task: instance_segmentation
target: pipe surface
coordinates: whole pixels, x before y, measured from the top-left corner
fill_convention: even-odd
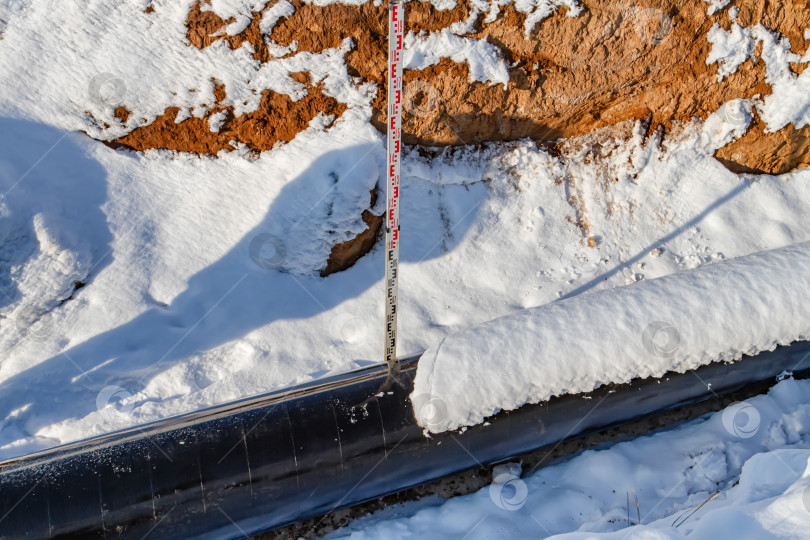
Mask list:
[[[416,422],[409,397],[418,357],[405,359],[396,382],[385,389],[387,366],[374,366],[338,376],[81,441],[0,463],[0,538],[236,538],[306,519],[419,485],[468,468],[500,461],[569,439],[711,397],[736,391],[750,384],[769,380],[786,371],[806,376],[810,342],[799,342],[729,364],[715,363],[687,373],[603,386],[587,394],[567,395],[502,413],[461,433],[451,431],[426,438]]]

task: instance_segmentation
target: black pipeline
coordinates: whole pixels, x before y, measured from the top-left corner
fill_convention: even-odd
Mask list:
[[[98,437],[0,463],[0,538],[158,538],[237,538],[329,512],[411,487],[485,463],[492,463],[648,415],[741,389],[750,384],[771,380],[784,371],[793,371],[800,377],[809,366],[810,342],[801,342],[731,364],[715,363],[691,372],[602,387],[590,393],[564,396],[496,415],[487,424],[427,438],[416,423],[409,398],[418,358],[405,359],[396,383],[385,388],[387,366],[375,366],[339,376]]]

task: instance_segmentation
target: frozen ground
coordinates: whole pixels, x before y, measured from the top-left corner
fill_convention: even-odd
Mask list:
[[[111,150],[102,144],[29,120],[2,119],[3,256],[0,262],[3,292],[0,336],[0,457],[9,457],[78,438],[272,389],[379,360],[382,343],[382,258],[377,249],[347,272],[317,278],[335,227],[353,230],[384,153],[380,137],[362,118],[346,115],[326,132],[316,124],[288,144],[256,157],[235,152],[215,159],[153,151],[139,155]],[[573,141],[561,160],[527,142],[458,151],[429,160],[410,153],[403,168],[400,354],[420,352],[452,332],[569,295],[647,279],[735,256],[810,239],[804,223],[810,207],[809,172],[799,172],[778,177],[734,176],[711,157],[713,147],[745,121],[745,103],[734,103],[703,126],[693,126],[676,142],[636,136],[629,143]],[[57,185],[61,196],[47,199],[39,195]],[[595,162],[581,157],[596,150],[606,156]],[[576,223],[583,218],[589,223],[589,237]]]
[[[291,73],[308,71],[311,84],[324,83],[324,93],[347,105],[352,112],[368,116],[376,87],[371,83],[356,84],[348,73],[342,56],[355,45],[349,37],[340,46],[317,53],[303,52],[261,64],[253,58],[249,43],[233,51],[221,40],[201,50],[188,45],[186,19],[195,0],[134,0],[112,3],[105,0],[15,0],[0,4],[0,73],[3,79],[3,102],[0,109],[29,118],[34,117],[65,129],[84,131],[99,139],[114,139],[139,126],[149,124],[169,107],[179,107],[178,122],[192,115],[202,118],[215,104],[214,81],[225,85],[228,105],[233,105],[236,116],[257,109],[263,90],[269,89],[299,99],[307,93],[306,87],[292,78]],[[411,67],[422,69],[447,56],[470,65],[472,79],[506,84],[507,64],[496,49],[486,41],[459,37],[473,31],[470,21],[443,32],[408,35]],[[261,11],[269,0],[215,0],[201,7],[225,19],[235,18],[223,31],[235,36],[247,27],[253,13]],[[519,0],[513,3],[518,11],[529,14],[526,23],[527,32],[561,6],[566,6],[570,17],[580,13],[576,0]],[[469,21],[484,11],[492,22],[511,0],[475,0]],[[279,18],[295,11],[290,3],[282,3],[263,14],[261,30],[269,33]],[[297,50],[297,46],[288,49],[267,38],[268,48],[280,57]],[[133,113],[123,122],[114,116],[115,105],[123,104]],[[453,9],[456,0],[430,0],[439,9]],[[336,0],[305,0],[316,5],[334,4]],[[344,0],[348,4],[363,4],[366,0]]]
[[[341,59],[350,42],[318,54],[301,53],[259,66],[245,47],[232,51],[220,43],[199,51],[186,43],[184,20],[192,1],[153,2],[154,12],[147,17],[144,3],[21,1],[0,4],[0,359],[0,459],[380,361],[382,346],[382,258],[377,249],[346,272],[318,278],[332,245],[363,229],[360,217],[384,157],[381,137],[368,123],[373,86],[353,84]],[[733,175],[710,156],[720,144],[742,134],[761,104],[735,99],[703,124],[688,125],[676,138],[645,137],[638,125],[627,143],[601,132],[564,143],[560,158],[529,142],[466,148],[426,157],[410,152],[403,166],[400,354],[419,353],[453,332],[564,297],[652,278],[729,258],[809,240],[810,171],[774,177]],[[137,154],[113,150],[75,131],[111,139],[152,120],[169,106],[180,106],[182,115],[203,114],[213,105],[213,78],[222,81],[237,112],[255,107],[260,90],[270,88],[299,97],[304,90],[288,73],[303,69],[349,109],[331,126],[320,116],[292,141],[256,156],[240,150],[213,158],[156,151]],[[454,34],[414,37],[417,68],[445,54],[476,64],[475,76],[499,84],[503,68],[486,47],[461,38],[461,27]],[[804,81],[781,74],[778,41],[741,31],[741,39],[718,37],[717,61],[734,57],[757,39],[796,110],[800,110]],[[216,2],[211,7],[225,17],[236,16],[232,34],[265,2]],[[569,1],[519,1],[518,8],[542,18]],[[120,102],[134,112],[124,124],[112,115]],[[477,8],[496,18],[501,2],[480,2]]]
[[[222,41],[200,51],[186,42],[184,21],[193,1],[14,0],[0,5],[0,459],[377,362],[382,356],[382,254],[377,248],[350,270],[324,278],[317,277],[333,245],[363,230],[360,218],[385,157],[381,135],[369,126],[374,85],[353,82],[342,59],[352,42],[316,54],[268,46],[283,57],[260,65],[247,46],[231,51]],[[634,125],[624,143],[604,131],[564,142],[559,158],[529,141],[404,156],[401,212],[400,355],[419,352],[475,325],[585,293],[648,280],[759,251],[810,241],[810,170],[778,176],[733,175],[711,157],[715,149],[744,133],[755,114],[771,129],[808,122],[810,69],[794,76],[789,63],[810,61],[790,52],[782,38],[763,27],[712,29],[710,63],[718,63],[719,84],[749,59],[765,62],[773,93],[761,100],[731,100],[705,122],[689,124],[665,140]],[[764,396],[685,426],[582,455],[520,479],[505,472],[494,486],[473,495],[362,520],[334,536],[451,538],[590,537],[595,535],[646,538],[801,538],[810,527],[810,383],[787,379]],[[300,99],[307,90],[289,75],[302,70],[348,109],[333,125],[321,116],[292,141],[258,155],[240,150],[213,158],[159,151],[138,154],[116,151],[78,132],[103,140],[121,136],[176,105],[182,117],[205,115],[214,104],[214,80],[221,81],[237,114],[256,108],[262,90],[269,89]],[[410,68],[423,69],[446,56],[469,65],[471,79],[503,84],[508,66],[488,43],[469,38],[466,22],[441,32],[408,35]],[[211,9],[234,22],[224,31],[237,34],[266,0],[212,1]],[[525,31],[562,5],[572,17],[581,13],[575,0],[516,0],[516,9],[530,14]],[[507,0],[479,0],[470,14],[496,19]],[[293,7],[281,1],[261,21],[266,32]],[[566,339],[590,340],[596,330],[580,324],[567,327]],[[133,112],[125,122],[112,114],[119,103]],[[707,10],[721,9],[727,0],[707,0]],[[452,8],[454,0],[432,0],[437,9]],[[645,342],[640,327],[632,342]]]
[[[774,386],[767,395],[758,396],[675,428],[595,450],[586,451],[570,459],[535,471],[522,471],[518,463],[496,469],[493,484],[475,493],[443,501],[436,500],[405,504],[355,521],[350,527],[332,533],[328,538],[377,539],[482,539],[549,538],[570,540],[601,539],[690,540],[747,539],[805,539],[810,529],[810,381],[798,381],[788,378]]]
[[[111,150],[102,144],[30,121],[3,119],[2,163],[4,243],[0,381],[0,456],[6,457],[378,361],[382,344],[382,258],[377,249],[348,271],[320,279],[315,264],[325,260],[331,220],[350,229],[365,201],[359,194],[374,185],[383,150],[378,133],[362,120],[347,116],[326,132],[316,125],[290,143],[256,158],[231,152],[216,159],[152,151],[139,155]],[[420,352],[453,331],[569,295],[647,279],[731,257],[810,239],[803,224],[810,206],[806,171],[778,177],[737,177],[711,158],[712,141],[728,134],[723,110],[719,118],[692,128],[676,143],[637,136],[626,144],[601,141],[611,154],[599,165],[586,165],[580,156],[591,148],[587,138],[570,148],[565,159],[556,159],[530,142],[466,150],[428,160],[410,153],[404,165],[400,354]],[[58,199],[37,196],[56,183],[61,191]],[[575,221],[587,218],[594,248]]]

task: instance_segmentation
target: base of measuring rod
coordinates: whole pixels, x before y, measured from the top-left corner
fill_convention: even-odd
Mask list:
[[[571,438],[741,389],[751,384],[772,381],[783,371],[792,371],[810,350],[810,342],[801,342],[731,364],[714,363],[686,374],[673,374],[616,385],[607,385],[587,394],[561,396],[542,403],[499,413],[488,424],[426,438],[414,419],[409,399],[417,358],[403,359],[401,373],[387,390],[379,391],[387,378],[387,366],[382,365],[95,438],[0,463],[0,537],[143,538],[234,538],[288,524],[418,485],[484,463],[496,462]]]

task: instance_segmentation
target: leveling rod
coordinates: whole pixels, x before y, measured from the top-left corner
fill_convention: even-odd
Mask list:
[[[401,138],[402,67],[404,16],[404,9],[401,0],[395,0],[389,3],[388,93],[387,158],[387,168],[385,230],[386,237],[385,276],[386,297],[385,322],[385,358],[389,371],[389,376],[397,376],[400,371],[400,366],[396,353],[399,246],[399,197],[400,175]]]

